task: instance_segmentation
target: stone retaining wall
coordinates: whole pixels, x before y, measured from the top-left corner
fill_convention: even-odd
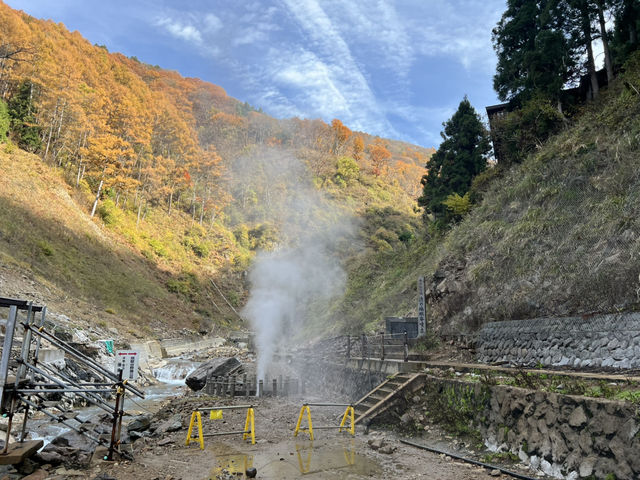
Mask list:
[[[324,395],[328,398],[335,394],[354,402],[358,400],[382,382],[387,376],[384,372],[373,370],[361,370],[350,368],[345,364],[319,360],[300,363],[298,373],[299,377],[305,379],[306,394]]]
[[[480,330],[476,346],[478,360],[487,363],[508,363],[527,366],[543,365],[550,366],[632,368],[640,368],[640,313],[626,313],[593,316],[588,318],[577,317],[561,318],[548,318],[516,321],[494,322],[486,324]]]
[[[610,400],[542,392],[507,386],[465,382],[453,379],[427,376],[420,401],[424,404],[424,409],[414,401],[408,403],[418,408],[418,412],[428,411],[427,415],[439,422],[449,420],[467,422],[482,436],[487,446],[496,451],[509,451],[519,456],[522,462],[555,478],[574,480],[581,478],[598,478],[635,479],[640,478],[640,422],[634,405]]]

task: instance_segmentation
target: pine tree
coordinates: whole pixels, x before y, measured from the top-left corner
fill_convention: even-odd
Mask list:
[[[508,0],[507,9],[492,33],[493,44],[498,57],[497,70],[494,80],[494,88],[501,100],[522,103],[536,96],[547,98],[555,103],[559,102],[561,89],[574,73],[575,67],[573,48],[567,36],[565,23],[567,4],[559,0]]]
[[[425,221],[432,215],[438,224],[443,225],[453,219],[447,208],[443,203],[452,194],[463,196],[467,193],[475,176],[485,170],[490,146],[488,134],[478,115],[466,96],[461,102],[455,114],[443,124],[445,130],[441,134],[443,141],[437,151],[429,160],[426,165],[428,173],[422,177],[423,194],[418,200],[419,205],[425,208]]]
[[[37,112],[34,99],[36,87],[31,81],[25,81],[20,86],[17,92],[10,100],[8,106],[11,119],[11,128],[20,147],[28,151],[33,152],[38,151],[42,144],[41,137],[41,128],[36,122],[36,116]]]

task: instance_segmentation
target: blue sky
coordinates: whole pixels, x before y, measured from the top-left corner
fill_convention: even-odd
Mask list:
[[[276,117],[338,118],[351,128],[428,147],[439,145],[442,122],[450,117],[465,94],[481,114],[486,105],[499,103],[491,86],[496,60],[491,45],[491,31],[506,8],[504,0],[185,0],[4,0],[7,4],[37,17],[64,23],[71,30],[77,30],[90,41],[145,62],[220,85],[232,96],[255,106]]]

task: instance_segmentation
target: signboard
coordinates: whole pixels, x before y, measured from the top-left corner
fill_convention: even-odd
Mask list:
[[[122,379],[125,380],[125,379],[133,381],[137,380],[138,376],[138,369],[140,353],[139,351],[123,350],[118,350],[116,353],[116,375],[120,369],[122,372]]]
[[[426,311],[425,288],[424,277],[419,277],[418,282],[418,337],[422,337],[426,335]]]

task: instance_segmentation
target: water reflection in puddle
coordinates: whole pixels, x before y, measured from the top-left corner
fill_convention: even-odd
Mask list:
[[[257,478],[264,479],[279,479],[283,480],[302,478],[325,479],[355,479],[367,477],[381,473],[381,468],[376,462],[356,452],[353,440],[347,440],[330,444],[321,444],[310,442],[303,442],[274,446],[271,452],[265,452],[245,453],[235,450],[224,444],[214,445],[211,450],[215,453],[216,464],[211,473],[210,480],[219,480],[229,478],[246,478],[245,473],[248,468],[253,467],[257,469]]]

